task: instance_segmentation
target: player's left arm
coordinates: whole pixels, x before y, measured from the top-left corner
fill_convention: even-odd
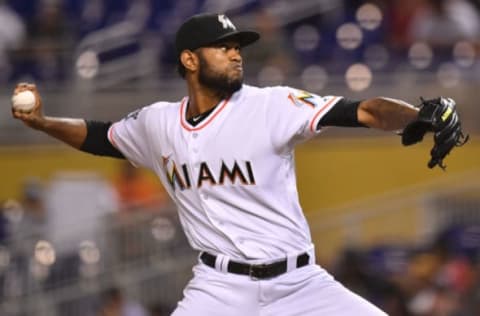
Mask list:
[[[468,135],[464,134],[456,108],[456,104],[453,99],[441,97],[429,100],[422,99],[422,103],[418,108],[404,101],[388,98],[378,97],[357,102],[345,100],[341,101],[324,116],[318,124],[344,126],[364,126],[386,130],[402,130],[402,145],[411,145],[421,141],[427,132],[432,132],[434,136],[434,146],[430,152],[431,156],[428,166],[432,168],[437,165],[444,169],[443,160],[454,147],[463,145],[468,139]]]
[[[419,109],[404,101],[390,98],[378,97],[361,101],[357,109],[357,114],[358,122],[362,125],[387,131],[398,130],[402,130],[410,123],[416,120],[418,116]]]
[[[360,101],[355,101],[344,98],[338,101],[321,119],[318,124],[318,128],[326,126],[361,127],[370,127],[385,130],[398,130],[402,129],[409,123],[413,121],[417,118],[419,112],[417,108],[403,101],[389,98],[379,97]]]

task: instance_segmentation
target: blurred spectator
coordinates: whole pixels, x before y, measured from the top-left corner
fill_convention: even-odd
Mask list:
[[[375,247],[366,250],[354,249],[345,249],[334,268],[334,275],[349,288],[382,308],[388,315],[397,316],[470,316],[479,315],[473,311],[478,310],[479,296],[478,276],[471,262],[465,257],[451,250],[448,245],[449,241],[441,232],[432,245],[411,252],[408,268],[403,271],[393,269],[390,274],[382,267],[386,264],[379,257],[389,258],[388,249]]]
[[[120,170],[113,183],[118,199],[119,211],[113,220],[116,228],[113,232],[113,243],[117,245],[114,249],[118,258],[121,262],[131,262],[148,255],[152,240],[152,236],[150,230],[145,229],[144,223],[152,221],[153,213],[161,213],[160,216],[167,215],[171,215],[173,208],[168,208],[169,200],[162,186],[158,181],[134,166],[129,161],[123,161],[120,166]]]
[[[46,211],[44,201],[43,187],[40,181],[36,179],[29,179],[23,184],[20,201],[9,200],[4,205],[4,214],[8,221],[8,229],[7,244],[10,257],[10,264],[7,276],[5,289],[6,295],[13,295],[28,294],[35,290],[36,284],[32,276],[31,269],[33,260],[32,256],[37,242],[45,237],[46,227]]]
[[[11,78],[12,81],[24,80],[24,77],[32,78],[36,81],[60,82],[66,78],[69,67],[67,63],[67,53],[71,52],[73,40],[70,28],[65,17],[61,1],[49,0],[44,0],[39,3],[32,19],[28,20],[28,34],[23,46],[18,49],[13,60],[14,68]]]
[[[4,81],[8,79],[8,75],[11,71],[10,67],[11,63],[12,52],[22,45],[25,38],[26,30],[25,24],[19,15],[6,4],[4,0],[0,0],[0,25],[2,26],[0,30],[0,81]]]
[[[66,75],[67,67],[66,53],[71,51],[72,42],[71,31],[69,26],[65,18],[61,1],[54,1],[44,0],[41,8],[34,23],[34,28],[30,32],[33,39],[36,43],[37,48],[35,54],[35,58],[39,68],[40,75],[43,80],[59,81],[65,79]]]
[[[415,34],[412,34],[411,29],[412,25],[412,21],[415,16],[417,11],[422,7],[422,1],[412,0],[394,0],[392,1],[384,1],[388,3],[385,18],[385,22],[387,25],[387,29],[388,35],[386,39],[391,48],[395,50],[403,53],[413,44]]]
[[[101,303],[99,310],[98,316],[148,316],[148,313],[143,306],[139,303],[135,301],[127,299],[119,288],[114,287],[108,289],[102,294]]]
[[[406,299],[399,286],[394,283],[386,276],[381,274],[378,268],[375,264],[367,264],[368,257],[366,253],[358,249],[346,249],[342,254],[335,268],[334,276],[350,289],[361,296],[366,298],[376,305],[381,307],[389,315],[408,316],[406,305]]]
[[[334,274],[338,280],[344,284],[347,287],[362,296],[366,297],[369,291],[367,288],[369,284],[368,280],[369,280],[368,272],[364,269],[366,268],[365,259],[361,251],[356,249],[345,249],[341,254],[338,261],[336,265]]]
[[[460,40],[467,40],[478,41],[480,34],[480,17],[478,12],[472,4],[465,0],[428,0],[424,2],[424,6],[417,11],[413,18],[411,29],[412,39],[425,41],[437,47],[449,46]]]
[[[260,74],[264,71],[270,70],[270,73],[275,72],[279,78],[280,83],[285,79],[294,74],[298,71],[298,64],[296,59],[295,50],[292,44],[288,38],[277,17],[275,16],[266,9],[261,9],[254,13],[254,25],[249,27],[258,31],[261,35],[261,40],[255,44],[255,50],[246,49],[242,52],[243,58],[246,62],[245,67],[247,74]]]
[[[121,165],[119,174],[114,180],[114,186],[118,195],[119,203],[121,210],[130,212],[139,210],[144,211],[158,211],[163,209],[168,205],[169,200],[165,191],[158,181],[153,179],[127,161],[123,161]]]
[[[17,207],[11,207],[8,213],[10,241],[23,247],[28,247],[24,250],[27,252],[33,249],[33,245],[25,246],[25,242],[30,240],[31,244],[42,238],[44,239],[47,216],[45,204],[43,185],[38,179],[26,179],[22,188],[20,203]]]
[[[120,212],[116,214],[114,218],[108,219],[109,223],[114,223],[115,228],[112,232],[112,240],[115,257],[124,264],[131,263],[146,257],[151,248],[155,248],[160,251],[162,249],[158,243],[152,236],[150,229],[145,229],[145,225],[151,225],[155,222],[156,212],[165,222],[172,223],[166,216],[172,216],[174,208],[168,208],[169,200],[163,188],[157,180],[135,167],[129,161],[123,161],[120,166],[120,171],[113,183],[117,193],[119,208]]]

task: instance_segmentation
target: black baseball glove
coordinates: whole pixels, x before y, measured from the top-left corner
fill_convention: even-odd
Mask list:
[[[439,97],[439,98],[428,100],[421,99],[420,109],[417,120],[410,123],[406,126],[402,133],[402,144],[406,146],[414,144],[421,141],[427,132],[434,132],[434,145],[430,152],[431,158],[428,164],[428,168],[433,168],[437,165],[444,170],[446,167],[443,163],[443,159],[447,156],[454,147],[464,145],[468,140],[469,136],[463,133],[461,125],[456,108],[456,104],[454,100],[449,98]]]

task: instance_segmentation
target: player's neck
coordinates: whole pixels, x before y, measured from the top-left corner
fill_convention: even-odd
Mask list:
[[[189,99],[187,111],[187,119],[191,118],[208,111],[215,107],[221,100],[228,97],[215,91],[213,91],[203,87],[195,87],[189,86]]]

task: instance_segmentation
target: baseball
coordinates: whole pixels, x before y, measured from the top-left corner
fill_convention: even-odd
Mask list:
[[[35,106],[36,102],[36,98],[33,92],[28,90],[24,91],[23,91],[16,94],[12,97],[12,105],[14,109],[19,111],[26,112],[32,111]]]

